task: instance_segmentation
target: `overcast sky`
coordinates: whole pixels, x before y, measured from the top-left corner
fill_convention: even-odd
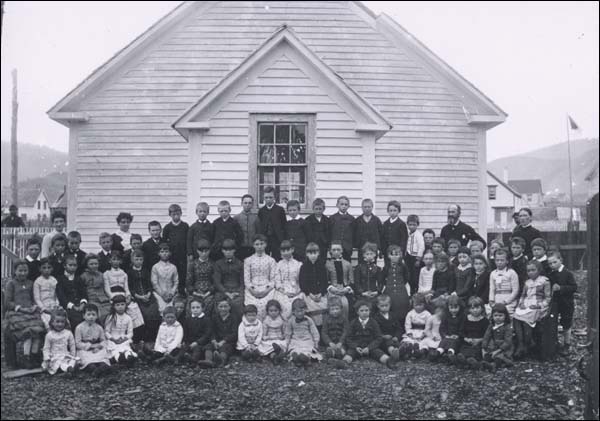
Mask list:
[[[377,13],[386,12],[498,104],[509,114],[507,122],[488,132],[488,160],[523,152],[563,141],[566,137],[565,113],[570,113],[582,129],[578,137],[598,137],[599,127],[599,27],[597,2],[497,2],[367,2],[366,5]],[[67,129],[46,117],[46,111],[94,70],[124,46],[176,6],[178,2],[9,2],[5,3],[2,42],[1,71],[1,140],[10,140],[11,69],[17,68],[19,72],[19,141],[47,145],[66,152],[68,145]]]

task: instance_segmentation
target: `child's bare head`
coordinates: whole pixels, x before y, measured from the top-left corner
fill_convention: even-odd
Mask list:
[[[110,252],[112,248],[113,244],[112,235],[107,232],[102,232],[99,236],[99,244],[104,251],[106,252]]]
[[[312,206],[313,213],[317,216],[320,217],[322,216],[325,210],[326,206],[325,202],[322,199],[318,198],[313,201]]]
[[[199,220],[202,221],[206,220],[207,216],[209,215],[210,209],[209,205],[205,202],[198,202],[196,206],[196,216],[197,214]]]
[[[225,200],[223,200],[218,203],[218,207],[217,207],[220,217],[225,220],[225,219],[229,218],[231,211],[231,207],[229,202]]]
[[[350,206],[350,201],[348,197],[344,195],[338,197],[336,205],[338,209],[341,213],[343,213],[347,212],[347,211]]]
[[[148,230],[150,235],[152,239],[157,240],[161,237],[162,227],[159,221],[153,220],[148,223]]]
[[[364,215],[369,216],[372,214],[374,205],[372,200],[367,198],[368,199],[363,199],[362,203],[361,204],[362,211]]]

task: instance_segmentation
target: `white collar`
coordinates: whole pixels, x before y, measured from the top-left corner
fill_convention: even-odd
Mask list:
[[[391,223],[395,223],[399,218],[400,217],[396,217],[392,219],[391,217],[387,220]]]
[[[286,217],[287,221],[291,221],[302,220],[302,218],[298,215],[297,214],[295,218],[293,218],[288,215]]]
[[[125,232],[120,229],[116,232],[117,235],[122,236],[130,236],[131,234],[131,232]]]
[[[562,263],[561,265],[558,269],[558,270],[556,271],[561,272],[564,270],[565,267]]]
[[[171,224],[174,226],[177,226],[181,224],[182,222],[181,218],[178,223],[176,223],[172,221],[171,220]]]
[[[367,221],[366,222],[370,221],[373,217],[374,215],[372,214],[368,216],[363,214],[362,216],[363,220]]]
[[[277,204],[276,203],[272,204],[271,206],[269,206],[265,204],[265,207],[269,210],[270,210]]]
[[[324,215],[318,216],[314,215],[316,220],[319,222],[322,220],[323,216]]]
[[[383,317],[387,320],[389,320],[390,315],[389,311],[387,314],[380,313],[382,317]]]
[[[472,267],[471,263],[468,263],[468,264],[464,266],[460,266],[460,265],[457,267],[459,270],[464,271],[471,268]]]
[[[525,225],[520,225],[518,226],[522,229],[527,228],[531,226],[531,221],[529,224]]]
[[[75,274],[70,274],[65,271],[64,274],[68,280],[73,280],[75,278]]]
[[[228,216],[226,219],[221,217],[220,220],[221,218],[222,222],[227,222],[231,217],[232,216]]]
[[[523,252],[521,255],[514,257],[513,255],[513,261],[516,260],[520,259],[524,256]]]
[[[459,218],[454,224],[451,224],[455,227],[458,226],[460,223],[461,222]]]
[[[205,315],[203,311],[202,313],[201,313],[198,315],[197,316],[191,315],[191,318],[196,318],[200,319],[204,317]]]
[[[203,220],[202,221],[198,219],[197,222],[201,224],[207,223],[208,221],[207,219]]]
[[[364,325],[365,327],[368,322],[369,320],[369,318],[368,318],[364,320],[363,320],[360,318],[358,318],[358,319],[364,328]]]
[[[547,260],[547,255],[544,255],[542,258],[539,259],[537,258],[532,259],[539,262],[543,262]]]
[[[347,215],[348,214],[347,210],[346,212],[342,212],[338,210],[338,214],[342,215],[343,216]]]
[[[33,261],[39,262],[40,260],[39,255],[38,258],[34,259],[31,256],[27,255],[26,256],[26,260],[29,262],[35,262]]]
[[[102,249],[100,253],[104,255],[105,256],[111,255],[110,254],[110,252],[108,252],[103,249]]]

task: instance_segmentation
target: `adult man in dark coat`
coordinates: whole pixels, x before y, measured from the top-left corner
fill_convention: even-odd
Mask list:
[[[485,248],[487,243],[471,226],[465,223],[460,220],[461,212],[461,207],[457,204],[451,204],[448,208],[447,215],[448,213],[448,224],[442,228],[440,236],[445,242],[447,245],[449,240],[454,239],[460,241],[462,246],[467,246],[470,241],[475,241],[477,240],[482,242]]]

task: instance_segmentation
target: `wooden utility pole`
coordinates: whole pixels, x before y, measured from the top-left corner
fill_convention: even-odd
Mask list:
[[[12,73],[13,87],[12,107],[11,134],[11,180],[12,200],[12,204],[18,206],[18,154],[17,133],[18,111],[17,88],[17,70],[13,69]]]

